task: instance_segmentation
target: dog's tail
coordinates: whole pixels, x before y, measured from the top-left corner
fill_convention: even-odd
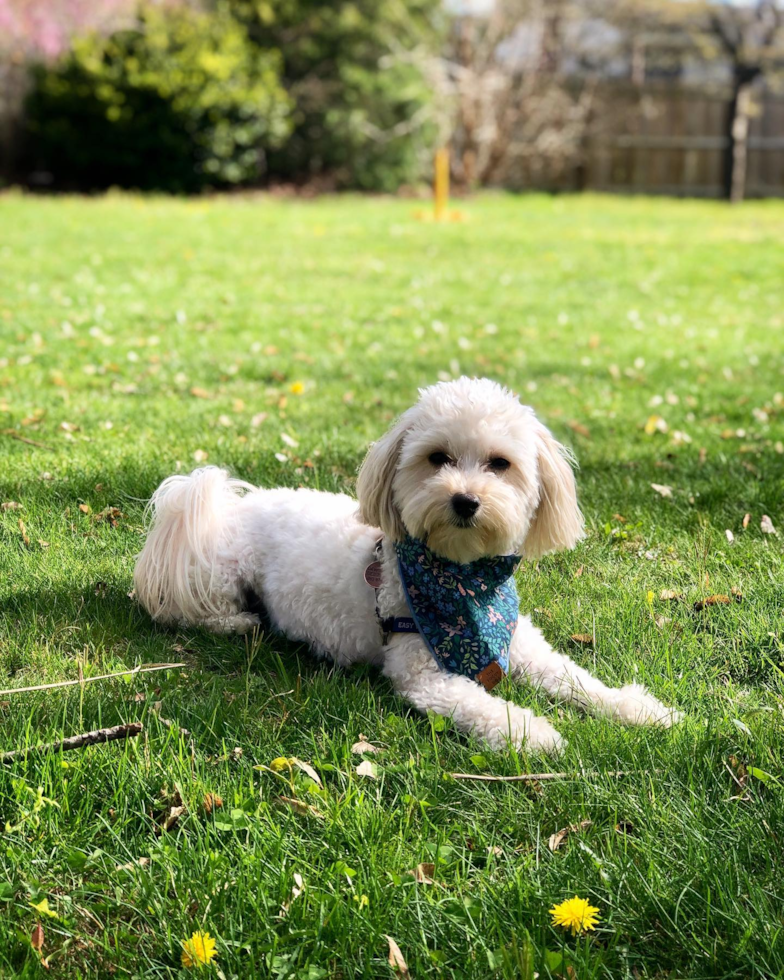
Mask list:
[[[147,508],[147,514],[152,516],[146,543],[136,563],[134,581],[137,598],[155,620],[170,622],[201,623],[215,628],[232,626],[229,619],[239,613],[241,600],[237,552],[229,546],[237,525],[237,505],[240,493],[254,489],[248,484],[230,477],[224,470],[210,466],[197,469],[189,475],[177,475],[167,478],[156,490]]]

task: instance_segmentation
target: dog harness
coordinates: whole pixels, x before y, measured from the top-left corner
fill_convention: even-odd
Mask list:
[[[390,617],[383,620],[377,610],[385,644],[392,633],[419,633],[441,670],[475,679],[489,691],[504,677],[508,668],[509,650],[518,619],[519,603],[513,574],[520,560],[516,555],[480,559],[467,565],[451,562],[436,555],[420,540],[408,536],[395,544],[399,568],[411,617]],[[365,580],[378,590],[382,565],[377,560],[366,569]],[[375,555],[380,556],[382,542],[378,542]]]

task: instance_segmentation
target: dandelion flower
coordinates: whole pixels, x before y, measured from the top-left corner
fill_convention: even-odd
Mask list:
[[[290,389],[289,389],[292,394],[299,395],[303,394],[305,390],[305,384],[301,381],[296,381],[290,385]]]
[[[570,930],[573,936],[583,932],[595,929],[598,918],[599,909],[590,905],[587,900],[576,896],[553,907],[549,911],[553,918],[553,924]]]
[[[200,968],[208,964],[216,955],[216,941],[206,932],[193,932],[190,938],[181,942],[182,948],[182,966],[188,968]]]

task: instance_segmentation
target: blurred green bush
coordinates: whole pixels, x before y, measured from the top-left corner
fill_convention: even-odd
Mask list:
[[[209,11],[151,5],[140,8],[135,27],[105,36],[93,34],[74,39],[70,51],[53,66],[37,66],[25,109],[33,166],[52,172],[57,185],[96,189],[113,185],[178,192],[195,192],[207,185],[235,184],[255,179],[261,172],[265,152],[284,143],[292,128],[292,103],[281,83],[281,55],[252,44],[243,25],[223,5]]]
[[[440,0],[335,0],[330,4],[307,0],[213,0],[210,7],[146,5],[140,8],[134,29],[77,37],[68,53],[53,65],[36,67],[26,109],[31,168],[51,173],[56,186],[98,188],[112,185],[190,193],[205,187],[252,182],[263,176],[289,182],[324,177],[335,186],[389,191],[420,178],[434,142],[433,95],[425,67],[437,44]]]
[[[293,134],[279,149],[269,154],[269,173],[283,180],[328,175],[338,186],[390,191],[405,183],[417,181],[430,170],[436,134],[434,95],[426,67],[440,46],[444,14],[441,0],[334,0],[326,3],[315,0],[226,0],[234,16],[247,27],[250,38],[261,48],[281,51],[284,84],[295,105]]]

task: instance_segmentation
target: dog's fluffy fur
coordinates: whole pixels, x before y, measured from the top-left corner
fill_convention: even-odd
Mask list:
[[[493,381],[463,378],[422,390],[420,398],[368,452],[357,480],[358,503],[348,496],[303,489],[257,489],[212,466],[166,479],[152,497],[153,522],[134,574],[137,596],[155,620],[205,626],[212,630],[245,632],[260,622],[248,597],[260,599],[273,625],[292,639],[308,642],[316,653],[344,666],[358,662],[379,663],[398,691],[422,712],[429,710],[451,717],[459,729],[479,735],[494,747],[512,744],[552,752],[563,740],[546,719],[491,694],[470,679],[441,671],[418,635],[394,634],[384,647],[375,610],[376,595],[362,577],[383,531],[383,584],[377,595],[381,617],[407,615],[407,605],[397,567],[394,542],[408,531],[443,557],[460,563],[517,552],[527,559],[574,546],[584,531],[569,456],[527,406]],[[669,725],[680,717],[637,684],[612,690],[550,646],[527,617],[521,617],[512,642],[509,661],[511,678],[539,685],[551,694],[623,723]],[[451,502],[457,493],[475,495],[480,506],[471,520],[459,519]],[[510,463],[506,470],[488,464],[499,457]]]

